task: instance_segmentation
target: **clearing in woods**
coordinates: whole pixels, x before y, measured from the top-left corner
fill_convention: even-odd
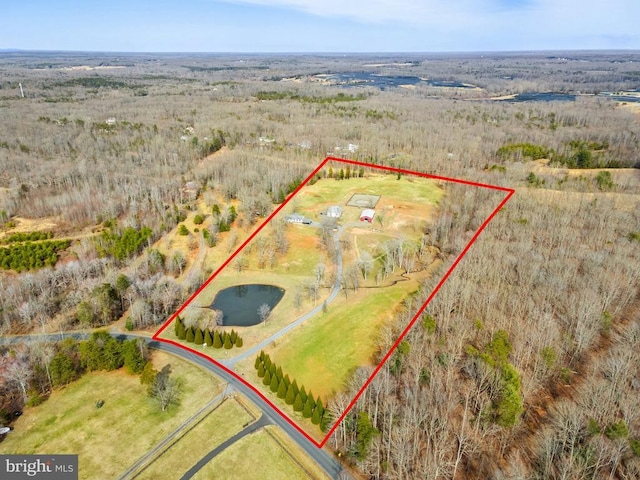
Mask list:
[[[355,370],[365,366],[371,374],[358,396],[375,375],[381,359],[383,363],[426,306],[425,283],[436,285],[431,298],[487,223],[512,194],[513,190],[338,159],[327,158],[301,185],[222,265],[201,288],[153,337],[180,345],[234,370],[238,378],[258,392],[316,444],[322,445],[353,403],[338,417],[324,420],[324,432],[290,404],[259,376],[255,367],[256,358],[262,349],[283,372],[277,384],[287,375],[286,387],[294,380],[326,405],[338,392],[343,391]],[[495,208],[438,283],[436,277],[442,266],[440,251],[429,235],[446,192],[447,182],[463,183],[470,188],[486,188],[498,191],[500,199]],[[234,318],[224,317],[224,324],[220,324],[221,315],[211,308],[217,294],[225,288],[250,284],[272,285],[285,290],[282,300],[273,306],[267,320],[252,326],[234,326]],[[198,346],[177,338],[174,322],[179,314],[186,327],[223,331],[235,330],[243,339],[243,346],[227,349]],[[378,352],[379,338],[390,329],[394,330],[397,340],[390,352]],[[398,325],[398,311],[407,300],[416,305],[408,324]],[[363,209],[373,207],[375,212],[371,221],[361,221]],[[354,199],[369,202],[365,207],[354,204]],[[282,331],[296,321],[296,328]],[[296,223],[294,218],[305,219],[305,223]],[[238,302],[243,304],[242,293],[238,293]]]

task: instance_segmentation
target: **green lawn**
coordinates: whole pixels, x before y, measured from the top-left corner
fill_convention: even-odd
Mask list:
[[[146,396],[146,387],[140,384],[138,376],[130,375],[121,370],[114,372],[94,372],[86,375],[63,389],[55,391],[47,401],[40,406],[25,409],[24,414],[14,424],[15,429],[0,445],[0,452],[27,454],[44,453],[79,454],[79,479],[101,479],[114,478],[160,441],[220,391],[220,384],[215,378],[191,364],[156,351],[154,365],[158,368],[170,362],[174,376],[182,382],[182,404],[162,413],[156,402]],[[99,400],[104,400],[104,406],[98,410],[94,404]]]
[[[218,455],[193,477],[196,480],[287,480],[309,479],[310,477],[287,453],[274,439],[268,432],[262,429],[244,438],[230,446]],[[327,479],[326,475],[316,467],[304,465],[312,474],[312,478]]]
[[[357,295],[350,294],[346,301],[343,294],[330,305],[326,314],[321,313],[290,333],[285,340],[278,343],[275,348],[268,350],[273,360],[300,385],[304,385],[325,400],[342,387],[353,371],[359,366],[370,364],[376,349],[379,328],[386,321],[391,319],[394,307],[413,289],[418,285],[414,282],[400,282],[394,286],[378,289],[360,289]]]
[[[245,424],[252,421],[253,417],[235,400],[227,399],[201,422],[180,439],[140,474],[137,478],[142,479],[150,479],[169,478],[166,472],[171,472],[170,478],[179,478],[212,449],[241,430]]]
[[[371,174],[364,178],[354,178],[340,181],[328,178],[320,180],[313,185],[306,186],[298,194],[295,203],[299,212],[316,212],[318,205],[340,205],[344,206],[354,193],[381,195],[381,202],[399,201],[406,202],[437,204],[445,193],[437,184],[436,181],[422,177],[408,176],[402,176],[400,180],[394,175]],[[335,171],[337,165],[333,165]]]

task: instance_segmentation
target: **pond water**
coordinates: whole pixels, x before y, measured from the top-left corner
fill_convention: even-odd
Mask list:
[[[249,326],[259,324],[261,320],[258,310],[263,304],[267,304],[271,310],[278,304],[284,295],[285,290],[272,285],[256,284],[243,285],[235,286],[224,289],[217,293],[210,308],[223,311],[223,320],[222,324],[225,326]]]
[[[628,95],[616,94],[608,92],[600,92],[599,96],[617,101],[621,102],[634,103],[640,103],[640,96]],[[632,91],[628,93],[637,93]]]
[[[532,92],[530,93],[523,93],[515,95],[514,97],[502,100],[501,101],[513,103],[530,102],[540,102],[563,101],[575,101],[576,95],[572,94],[568,94],[555,92],[550,92],[536,93]]]
[[[358,73],[340,73],[323,75],[320,77],[335,85],[343,87],[356,87],[369,86],[384,89],[388,87],[397,87],[405,85],[427,85],[435,87],[476,88],[475,86],[456,81],[444,81],[425,79],[415,76],[391,75],[382,75],[371,73],[362,72]]]

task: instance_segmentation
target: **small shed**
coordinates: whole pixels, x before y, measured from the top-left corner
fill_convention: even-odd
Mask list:
[[[371,209],[364,209],[361,214],[360,217],[360,221],[365,221],[371,224],[375,215],[375,210]]]

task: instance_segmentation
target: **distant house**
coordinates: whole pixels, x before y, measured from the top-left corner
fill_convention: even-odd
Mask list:
[[[326,215],[327,217],[334,218],[340,218],[342,214],[342,207],[338,206],[330,206],[327,210]]]
[[[361,214],[360,217],[360,221],[365,221],[371,224],[375,215],[375,210],[371,209],[364,209]]]
[[[285,221],[289,223],[304,224],[308,225],[312,223],[312,220],[307,218],[302,215],[298,214],[291,214],[285,216]]]

